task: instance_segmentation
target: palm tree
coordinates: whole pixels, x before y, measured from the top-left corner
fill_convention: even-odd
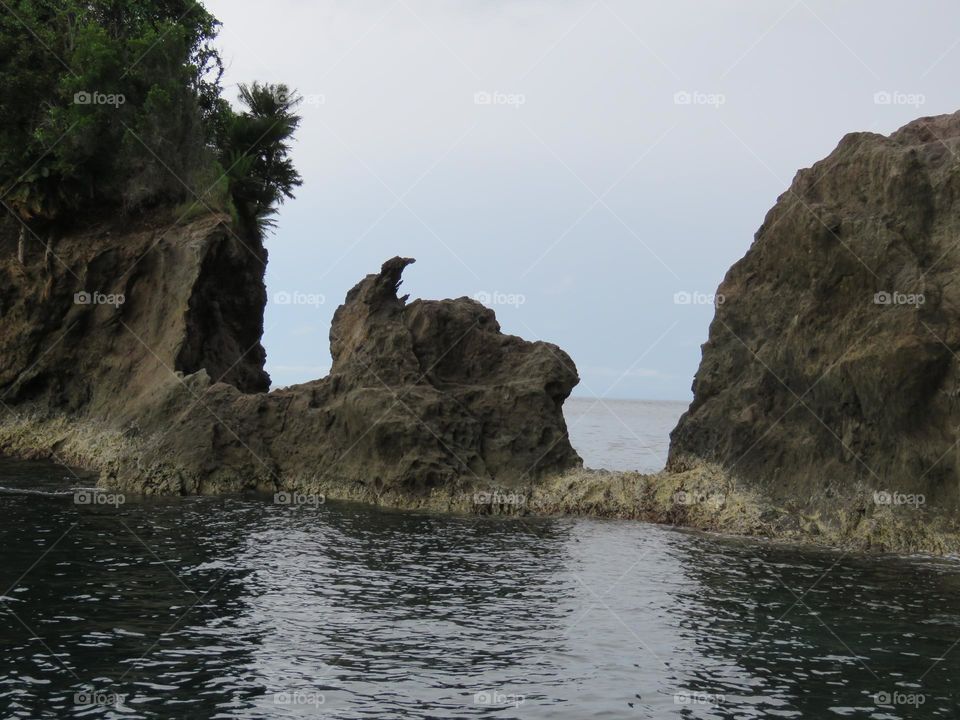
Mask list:
[[[244,113],[231,115],[225,125],[221,162],[227,170],[234,202],[243,218],[254,222],[261,231],[273,225],[272,215],[276,213],[278,205],[293,197],[293,189],[302,184],[302,179],[289,157],[290,149],[289,141],[302,120],[293,111],[302,101],[284,85],[254,84],[240,86],[240,99],[247,109]]]

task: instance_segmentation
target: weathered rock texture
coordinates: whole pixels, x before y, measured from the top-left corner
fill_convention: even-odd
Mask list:
[[[960,114],[917,119],[888,137],[870,133],[848,134],[829,157],[800,173],[768,214],[746,256],[732,267],[718,289],[725,301],[717,307],[694,383],[694,401],[672,434],[669,469],[681,470],[701,460],[711,461],[771,497],[809,508],[842,504],[855,488],[925,496],[927,510],[956,514],[960,494],[960,289]],[[873,512],[869,499],[860,512]]]
[[[260,340],[266,295],[263,280],[267,255],[257,237],[239,238],[227,217],[211,216],[178,228],[153,217],[136,225],[120,227],[103,224],[56,240],[49,255],[45,248],[46,238],[30,236],[24,266],[16,261],[16,235],[19,227],[8,217],[0,245],[0,396],[9,405],[33,402],[50,409],[106,414],[138,414],[141,403],[148,403],[157,382],[175,370],[188,374],[201,370],[246,392],[266,391],[270,379],[263,370],[265,355]],[[107,304],[108,296],[123,297],[123,304]]]
[[[16,260],[14,233],[4,236],[0,304],[0,398],[6,406],[0,429],[0,450],[23,456],[52,456],[101,471],[101,484],[135,493],[200,493],[289,490],[402,504],[433,493],[462,494],[477,486],[516,487],[582,465],[568,438],[561,405],[579,379],[571,359],[558,347],[502,334],[493,312],[471,299],[409,302],[397,296],[402,271],[412,260],[395,257],[352,289],[335,315],[330,334],[333,366],[328,378],[269,392],[260,338],[265,297],[263,275],[266,253],[256,238],[239,237],[226,217],[209,217],[172,229],[103,228],[59,240],[56,263],[44,262],[40,243],[22,268]],[[125,297],[122,304],[77,303],[75,292]]]

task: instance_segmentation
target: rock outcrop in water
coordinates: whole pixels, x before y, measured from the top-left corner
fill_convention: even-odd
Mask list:
[[[672,434],[669,469],[681,470],[706,459],[777,501],[808,509],[843,508],[853,515],[870,516],[878,505],[912,504],[956,517],[960,492],[960,288],[960,114],[918,119],[888,137],[870,133],[848,134],[828,158],[801,172],[766,217],[747,255],[731,268],[717,291],[725,300],[717,307],[694,384],[694,401]],[[859,506],[848,499],[859,492],[866,500]]]
[[[21,267],[16,258],[14,233],[6,234],[0,271],[5,275],[0,304],[0,395],[8,410],[0,431],[0,451],[23,456],[52,456],[101,471],[101,484],[137,493],[198,493],[287,490],[408,505],[434,493],[455,496],[477,486],[515,487],[582,465],[568,438],[561,405],[579,380],[572,360],[558,347],[502,334],[493,311],[470,299],[408,302],[397,294],[403,270],[414,260],[395,258],[354,287],[336,313],[329,335],[334,367],[327,378],[269,392],[260,337],[266,296],[262,280],[266,254],[257,238],[237,236],[227,217],[209,217],[163,232],[147,223],[142,229],[102,228],[60,240],[55,263],[38,251]]]
[[[847,136],[829,158],[802,172],[768,215],[747,255],[728,272],[694,385],[695,400],[672,434],[668,468],[654,475],[585,471],[567,436],[561,406],[578,379],[571,359],[556,346],[502,335],[492,311],[469,299],[409,302],[396,294],[409,259],[394,258],[351,290],[331,326],[332,372],[324,379],[268,393],[261,340],[266,253],[257,238],[238,237],[228,217],[207,217],[167,230],[154,218],[137,227],[102,227],[58,240],[54,261],[39,242],[22,267],[16,258],[16,228],[2,230],[0,266],[0,452],[26,457],[50,457],[100,471],[101,485],[133,493],[210,493],[248,490],[287,491],[407,507],[514,513],[558,513],[639,519],[739,534],[873,550],[960,552],[960,291],[953,277],[960,264],[960,114],[919,120],[888,137],[865,133]]]

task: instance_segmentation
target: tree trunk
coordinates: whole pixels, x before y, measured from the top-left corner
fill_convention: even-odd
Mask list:
[[[45,246],[44,261],[44,268],[45,272],[48,276],[52,275],[54,255],[53,250],[55,237],[53,232],[51,231],[48,236]]]
[[[25,265],[25,253],[26,231],[26,226],[21,226],[18,242],[17,254],[18,260],[21,266]]]
[[[54,256],[53,249],[55,238],[53,231],[48,234],[45,246],[44,261],[44,272],[46,276],[46,280],[43,292],[43,300],[49,299],[52,295],[55,284],[53,271],[54,269],[53,264]]]

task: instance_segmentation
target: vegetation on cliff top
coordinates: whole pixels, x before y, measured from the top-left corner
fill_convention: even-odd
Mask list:
[[[59,224],[86,206],[111,207],[128,213],[159,205],[187,205],[185,215],[197,207],[229,211],[243,223],[262,228],[301,180],[289,157],[289,142],[300,121],[295,111],[300,99],[284,85],[258,84],[239,87],[243,110],[234,110],[223,96],[221,58],[212,44],[220,23],[195,0],[8,0],[0,11],[0,204],[22,222],[23,232]]]

